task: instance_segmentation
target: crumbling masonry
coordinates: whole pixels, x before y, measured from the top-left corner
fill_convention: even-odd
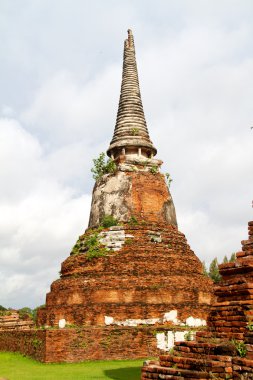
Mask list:
[[[176,344],[173,352],[168,355],[161,355],[159,362],[147,362],[142,371],[142,380],[151,379],[168,379],[181,380],[186,379],[190,380],[201,379],[235,379],[246,380],[253,379],[253,267],[253,221],[248,224],[249,236],[248,240],[242,241],[242,251],[236,254],[237,260],[233,263],[228,263],[220,265],[220,273],[223,279],[215,289],[216,301],[212,306],[208,321],[208,331],[197,332],[196,337],[196,341],[187,341]]]
[[[160,171],[162,161],[155,158],[157,151],[150,139],[143,110],[138,78],[133,36],[130,29],[124,47],[123,69],[120,99],[114,134],[107,153],[115,165],[115,170],[98,177],[94,187],[90,215],[89,228],[79,238],[69,257],[62,264],[59,279],[53,282],[46,298],[46,306],[38,311],[38,325],[41,343],[32,355],[45,362],[64,361],[76,361],[88,359],[130,358],[145,357],[158,354],[161,349],[168,351],[176,341],[183,339],[189,325],[194,329],[205,325],[212,297],[212,281],[202,274],[202,264],[190,248],[184,235],[178,229],[174,204],[164,176]],[[117,224],[107,228],[103,227],[103,221],[106,216],[117,219]],[[7,349],[23,350],[22,345],[9,343]],[[0,348],[4,346],[0,337]],[[12,342],[10,335],[7,342]]]

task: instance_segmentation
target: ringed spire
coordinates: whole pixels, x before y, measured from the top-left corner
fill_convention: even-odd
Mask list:
[[[130,29],[128,31],[128,37],[124,43],[123,65],[121,90],[117,115],[113,138],[107,151],[108,157],[116,158],[122,154],[136,154],[148,157],[152,157],[158,152],[150,139],[142,104],[138,75],[135,53],[135,48],[133,35]]]

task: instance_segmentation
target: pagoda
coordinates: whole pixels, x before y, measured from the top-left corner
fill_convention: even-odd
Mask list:
[[[104,346],[104,354],[95,356],[83,347],[76,357],[73,352],[66,358],[63,353],[59,360],[74,361],[89,358],[146,357],[156,351],[148,352],[149,342],[153,347],[168,348],[168,338],[166,334],[156,339],[156,330],[177,329],[181,331],[188,325],[195,327],[205,324],[212,298],[212,281],[203,274],[202,264],[190,248],[184,234],[178,228],[175,209],[166,177],[161,171],[162,161],[155,158],[157,151],[150,138],[144,114],[137,71],[133,33],[128,29],[128,37],[124,44],[123,68],[121,90],[116,123],[112,140],[107,151],[109,162],[97,175],[93,191],[89,223],[88,229],[78,239],[71,253],[61,265],[60,278],[52,283],[50,291],[46,297],[46,306],[38,310],[38,327],[60,329],[59,335],[69,334],[66,329],[85,329],[87,335],[87,329],[95,329],[97,337],[101,335],[106,340],[110,331],[117,331],[121,337],[127,330],[130,335],[138,329],[139,343],[134,342],[133,335],[130,341],[128,350],[124,349],[121,356],[118,348],[111,349],[109,355]],[[65,339],[57,337],[60,346],[65,345]],[[144,347],[143,342],[145,333],[149,340]],[[53,361],[49,354],[46,361]],[[138,344],[142,347],[142,351],[137,349]]]

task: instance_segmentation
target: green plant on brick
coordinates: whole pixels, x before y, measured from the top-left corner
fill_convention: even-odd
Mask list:
[[[191,341],[193,337],[193,334],[191,330],[187,331],[184,335],[185,342],[186,341]]]
[[[134,136],[138,135],[139,131],[139,129],[137,128],[132,128],[131,130],[131,134]]]
[[[40,339],[36,338],[35,337],[32,341],[32,344],[35,349],[36,349],[41,346],[42,342]]]
[[[85,239],[84,244],[87,250],[86,253],[86,257],[88,260],[92,260],[90,259],[101,257],[106,255],[108,251],[103,247],[99,241],[98,237],[98,233],[94,233],[87,238]]]
[[[151,166],[149,170],[151,174],[152,173],[154,175],[158,173],[158,166],[156,165],[152,165],[154,166]]]
[[[115,162],[110,158],[106,160],[105,158],[106,156],[104,152],[102,152],[97,159],[93,159],[94,166],[91,169],[92,174],[93,172],[93,178],[96,180],[100,179],[104,174],[108,174],[113,173],[115,172],[117,168]]]
[[[113,226],[117,226],[118,224],[118,220],[111,215],[105,215],[102,220],[101,223],[101,225],[105,228],[107,228]]]
[[[253,322],[251,319],[250,322],[249,320],[246,326],[246,327],[249,331],[253,331]]]
[[[234,339],[232,339],[231,342],[234,346],[237,352],[240,357],[245,357],[247,353],[247,348],[244,342],[238,341]]]
[[[133,225],[137,225],[138,223],[138,221],[135,216],[131,216],[128,222],[129,224]]]

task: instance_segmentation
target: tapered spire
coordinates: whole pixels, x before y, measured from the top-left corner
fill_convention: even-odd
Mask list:
[[[107,154],[112,157],[116,157],[121,154],[125,154],[137,152],[145,156],[150,157],[156,154],[156,149],[150,139],[144,114],[140,91],[135,53],[134,38],[131,30],[128,30],[128,38],[125,40],[124,47],[123,68],[121,90],[118,110],[116,123],[113,137],[108,150]]]

